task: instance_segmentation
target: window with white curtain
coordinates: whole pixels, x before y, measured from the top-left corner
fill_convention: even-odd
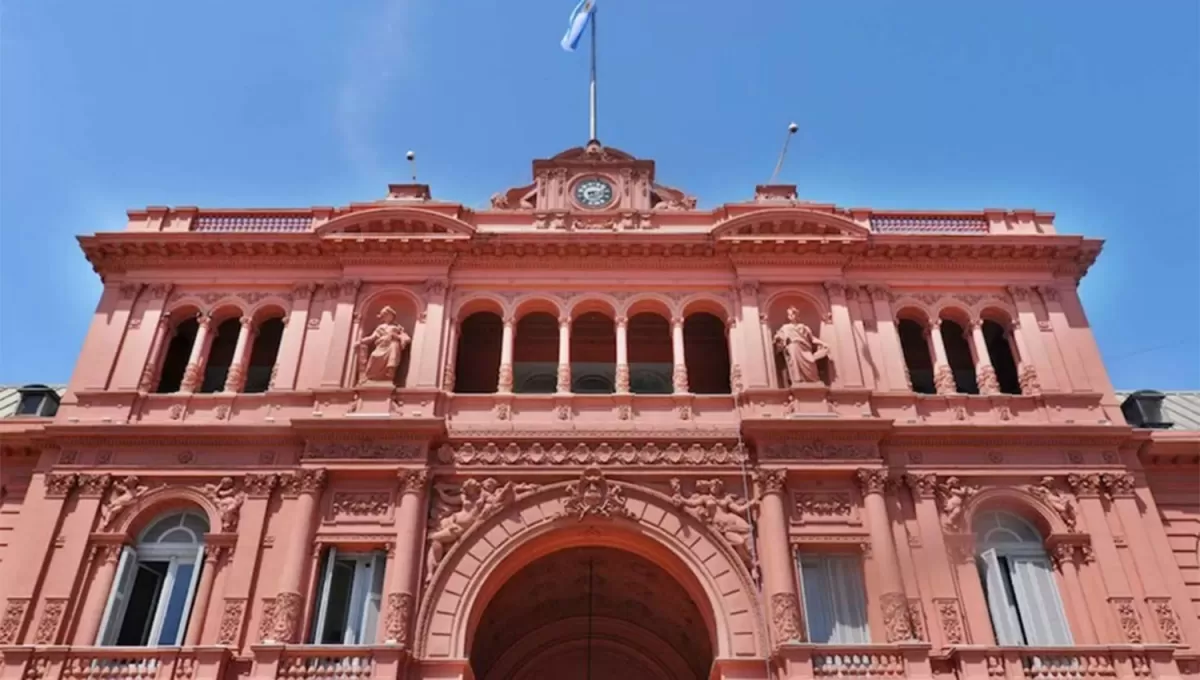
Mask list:
[[[870,642],[867,623],[865,591],[861,560],[858,556],[814,553],[800,553],[798,562],[808,638],[810,642],[821,644],[861,644]]]
[[[371,644],[375,642],[386,558],[385,553],[381,551],[366,553],[343,553],[331,546],[324,557],[314,616],[312,642],[316,644],[345,645]]]
[[[102,618],[96,644],[106,646],[176,646],[182,644],[199,574],[203,564],[204,537],[209,528],[207,520],[199,514],[184,512],[165,516],[155,521],[142,533],[135,547],[125,546],[121,553],[115,578]]]
[[[1068,646],[1072,644],[1072,637],[1055,578],[1052,564],[1045,552],[1042,536],[1030,523],[1014,514],[1002,511],[979,513],[973,526],[979,552],[976,561],[985,592],[990,615],[998,644],[1004,646]]]

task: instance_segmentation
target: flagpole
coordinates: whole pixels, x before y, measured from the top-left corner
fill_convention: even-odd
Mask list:
[[[596,60],[596,26],[598,14],[598,6],[592,10],[592,15],[590,19],[590,40],[591,44],[590,55],[590,114],[589,141],[597,141],[597,93]]]

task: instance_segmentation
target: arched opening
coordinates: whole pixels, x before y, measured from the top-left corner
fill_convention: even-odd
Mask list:
[[[932,356],[924,329],[921,324],[914,320],[905,318],[899,321],[898,328],[902,351],[913,391],[922,394],[936,394]]]
[[[690,391],[697,394],[728,394],[732,393],[730,381],[730,358],[728,341],[724,321],[711,313],[697,312],[686,317],[684,325],[684,336],[685,358]]]
[[[199,326],[197,318],[191,317],[179,323],[175,328],[163,360],[159,383],[156,392],[161,393],[172,393],[179,392]]]
[[[247,393],[260,393],[265,392],[269,389],[272,376],[278,356],[284,328],[283,318],[271,318],[260,324],[252,346],[249,362],[247,368],[246,379],[243,391]]]
[[[672,380],[673,364],[671,334],[669,323],[663,316],[650,312],[643,312],[634,315],[629,319],[627,334],[628,360],[630,365],[630,392],[637,394],[669,394],[673,393]]]
[[[216,333],[211,342],[204,368],[204,377],[199,392],[204,393],[211,393],[218,392],[223,390],[232,363],[241,326],[240,318],[233,317],[221,322],[217,327]]]
[[[542,394],[554,393],[556,389],[559,332],[557,319],[551,313],[538,311],[527,314],[518,320],[514,341],[514,392],[519,393]]]
[[[577,394],[611,394],[615,391],[616,334],[613,319],[600,312],[587,312],[574,319],[571,329],[570,350],[572,384],[571,391]]]
[[[1017,395],[1021,394],[1018,372],[1010,336],[1002,325],[992,320],[983,320],[982,330],[991,364],[994,370],[1002,393]]]
[[[169,514],[154,521],[141,533],[135,546],[124,546],[119,560],[116,575],[103,615],[97,644],[123,646],[177,646],[182,644],[203,560],[204,538],[209,529],[207,518],[196,512],[187,511]]]
[[[974,358],[966,335],[963,326],[953,320],[943,318],[940,325],[940,329],[950,368],[954,378],[957,392],[961,394],[979,394],[976,375]]]
[[[690,680],[707,677],[713,660],[712,641],[700,610],[685,588],[658,564],[631,552],[609,547],[573,547],[553,552],[527,564],[500,587],[483,612],[473,635],[470,658],[475,677],[484,680],[541,680],[547,678],[591,678],[595,680]]]
[[[985,593],[991,620],[998,644],[1004,646],[1071,646],[1072,637],[1052,565],[1046,553],[1041,533],[1025,519],[1011,512],[1000,510],[991,510],[977,513],[972,524],[978,551],[976,562]]]
[[[495,312],[481,311],[468,315],[461,323],[455,360],[455,381],[454,390],[458,393],[494,393],[498,390],[499,371],[502,351],[503,333],[503,321]]]

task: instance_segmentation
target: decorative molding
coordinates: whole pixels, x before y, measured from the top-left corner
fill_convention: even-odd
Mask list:
[[[1126,642],[1134,644],[1142,644],[1144,640],[1140,619],[1135,608],[1133,599],[1129,597],[1110,597],[1109,600],[1119,624]]]
[[[238,490],[234,481],[231,477],[225,476],[216,484],[208,484],[203,487],[203,492],[213,503],[217,508],[220,519],[222,532],[236,532],[240,515],[240,510],[247,497],[246,493]]]
[[[400,470],[397,474],[399,485],[400,494],[419,494],[424,492],[428,484],[429,476],[427,469],[410,469],[408,470]]]
[[[1105,491],[1110,498],[1134,497],[1135,493],[1135,476],[1131,473],[1106,473],[1101,475],[1101,480]]]
[[[938,481],[937,494],[943,525],[947,530],[956,531],[962,528],[962,521],[964,517],[966,504],[980,490],[976,487],[964,485],[957,476],[951,476]]]
[[[259,643],[269,642],[273,640],[274,636],[273,632],[276,618],[276,611],[275,598],[262,598],[262,614],[259,622],[258,635],[258,639]]]
[[[77,482],[80,492],[80,497],[86,497],[99,498],[103,496],[111,483],[111,476],[108,474],[89,474],[85,473],[79,475]]]
[[[937,481],[937,475],[930,473],[923,474],[913,473],[907,473],[903,476],[905,482],[917,498],[936,498],[938,488]]]
[[[887,470],[879,469],[860,468],[856,470],[855,477],[858,483],[863,496],[874,494],[884,494],[889,477]]]
[[[248,473],[243,478],[243,487],[250,498],[269,498],[273,489],[279,484],[279,475],[275,474],[268,474]],[[269,455],[274,456],[269,452],[263,452]],[[260,464],[262,457],[260,454]]]
[[[787,471],[782,469],[760,469],[755,471],[755,480],[761,484],[762,494],[783,494],[786,490]]]
[[[771,605],[772,623],[775,636],[775,643],[777,647],[790,642],[804,642],[804,632],[797,595],[790,592],[779,592],[771,595]]]
[[[294,496],[304,493],[319,493],[327,481],[326,469],[320,468],[314,469],[303,469],[293,472],[279,475],[280,486],[284,494]]]
[[[3,614],[0,618],[0,645],[15,645],[30,604],[30,598],[8,598]]]
[[[752,566],[752,528],[748,520],[749,515],[758,508],[759,499],[745,499],[735,494],[725,492],[724,482],[720,479],[695,480],[693,492],[685,497],[682,492],[682,482],[677,476],[669,481],[672,492],[671,503],[702,524],[709,526],[713,533],[721,537],[745,563],[748,567]]]
[[[305,459],[357,459],[380,460],[422,460],[422,445],[410,442],[364,441],[354,442],[329,442],[307,441],[301,457]]]
[[[686,447],[679,443],[672,443],[665,446],[649,443],[638,446],[630,442],[614,447],[606,443],[579,443],[570,448],[560,441],[548,446],[536,442],[529,444],[510,443],[502,447],[490,442],[481,446],[467,442],[460,444],[445,444],[438,450],[437,459],[440,464],[506,466],[577,465],[581,466],[634,465],[667,466],[672,465],[736,465],[743,460],[742,449],[719,442],[707,445],[694,443]]]
[[[303,602],[301,594],[294,592],[280,592],[276,597],[273,604],[274,619],[270,630],[273,641],[286,644],[296,642]]]
[[[1178,619],[1169,598],[1147,598],[1146,602],[1155,618],[1157,626],[1164,640],[1171,644],[1180,645],[1184,644],[1184,640]]]
[[[388,641],[393,642],[403,647],[407,647],[409,642],[411,622],[413,612],[414,596],[409,593],[388,593],[385,615],[385,634]]]
[[[909,641],[913,639],[913,632],[909,614],[908,602],[903,593],[895,592],[881,594],[880,601],[888,643]]]
[[[40,645],[50,645],[55,644],[60,624],[66,610],[68,598],[46,598],[40,621],[34,633],[33,643]]]
[[[133,505],[152,490],[148,487],[141,484],[139,478],[133,475],[115,479],[111,483],[108,499],[100,508],[100,528],[105,529],[110,527],[121,512]]]
[[[955,598],[935,598],[933,602],[938,615],[944,640],[947,645],[957,645],[966,644],[967,642],[959,601]]]
[[[908,599],[907,604],[909,620],[912,626],[912,639],[922,641],[929,641],[925,624],[925,620],[920,598],[913,597]]]
[[[78,483],[79,475],[76,473],[47,473],[45,477],[46,496],[52,498],[66,498]]]
[[[1100,474],[1091,474],[1071,474],[1067,476],[1067,482],[1076,496],[1080,498],[1085,497],[1099,497],[1102,483]]]
[[[359,517],[373,517],[386,516],[391,508],[391,495],[387,492],[336,492],[332,495],[331,508],[332,514],[336,517],[340,516]]]
[[[579,479],[568,484],[565,490],[565,498],[562,509],[562,514],[582,520],[590,516],[609,518],[616,516],[634,517],[632,513],[626,506],[627,500],[624,493],[624,487],[619,483],[609,481],[599,467],[591,466],[584,470]]]
[[[880,457],[875,443],[858,442],[827,442],[819,440],[806,441],[800,440],[790,440],[766,443],[760,450],[762,460],[824,460],[837,459],[860,460]]]
[[[800,523],[855,523],[855,512],[856,508],[849,493],[830,491],[804,491],[793,493],[792,497],[795,510],[796,520]]]
[[[244,619],[247,602],[246,598],[225,598],[217,638],[217,645],[236,646],[239,638],[242,623]]]
[[[1077,510],[1073,501],[1065,494],[1060,491],[1054,477],[1046,476],[1041,478],[1038,484],[1030,487],[1029,492],[1040,499],[1055,511],[1069,531],[1073,533],[1077,532]]]

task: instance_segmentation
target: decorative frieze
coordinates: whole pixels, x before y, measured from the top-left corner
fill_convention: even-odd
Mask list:
[[[935,598],[934,602],[945,643],[949,645],[959,645],[967,643],[960,604],[956,598]]]
[[[780,645],[790,642],[801,642],[805,639],[797,595],[790,592],[779,592],[771,595],[771,613],[776,645]]]
[[[308,459],[356,459],[379,460],[418,460],[422,458],[422,448],[419,444],[407,442],[368,441],[350,442],[341,441],[327,442],[307,441],[301,458]]]
[[[66,498],[77,484],[79,475],[75,473],[48,473],[45,477],[46,497]]]
[[[879,457],[877,446],[873,443],[859,442],[828,442],[820,440],[805,441],[801,439],[767,443],[761,450],[763,460],[827,460],[836,459],[859,460],[875,458]]]
[[[335,492],[332,497],[331,510],[334,517],[379,517],[387,515],[391,506],[390,494],[386,492]]]
[[[441,464],[503,466],[573,465],[585,466],[600,465],[738,465],[743,458],[740,448],[722,443],[686,445],[675,443],[662,446],[652,443],[637,445],[630,443],[613,446],[607,443],[578,443],[572,446],[558,442],[547,446],[540,443],[524,444],[512,443],[502,446],[492,443],[478,445],[467,442],[460,444],[445,444],[438,450],[437,459]]]
[[[800,523],[856,523],[856,508],[850,493],[830,491],[804,491],[793,494],[796,521]]]
[[[294,496],[304,493],[319,493],[325,484],[327,477],[325,469],[320,468],[316,469],[304,469],[294,472],[280,475],[280,486],[285,495]]]
[[[225,598],[217,638],[217,645],[235,646],[239,638],[242,623],[244,619],[247,600],[243,598]]]
[[[1154,618],[1160,633],[1165,641],[1172,644],[1180,645],[1185,644],[1178,619],[1169,598],[1147,598],[1146,602]]]
[[[66,610],[68,598],[47,598],[43,607],[41,618],[34,632],[33,643],[40,645],[50,645],[55,644],[60,625]]]
[[[0,645],[12,645],[16,643],[28,609],[30,604],[30,598],[8,598],[3,614],[0,618]]]
[[[902,592],[883,593],[880,597],[880,603],[883,614],[884,624],[888,642],[893,643],[913,640],[912,626],[909,617],[908,601]]]
[[[1142,644],[1144,640],[1141,624],[1133,599],[1129,597],[1113,597],[1109,600],[1126,642],[1134,644]]]
[[[591,516],[607,518],[618,516],[632,517],[632,513],[626,506],[627,500],[624,494],[624,487],[619,483],[609,481],[598,467],[593,466],[584,470],[580,479],[567,485],[563,507],[563,514],[581,520]]]

